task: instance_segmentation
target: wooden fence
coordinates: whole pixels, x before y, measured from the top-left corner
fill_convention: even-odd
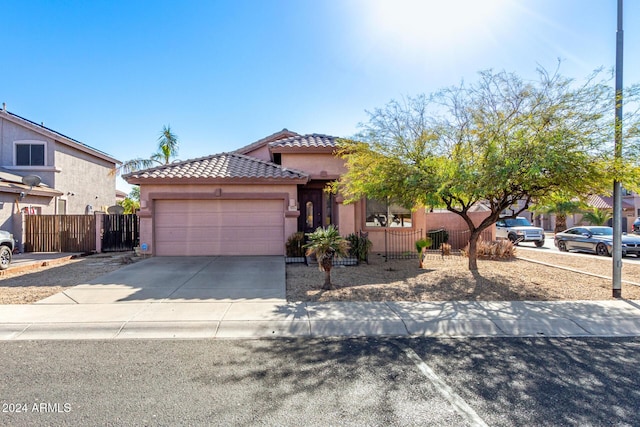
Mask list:
[[[24,228],[24,252],[83,252],[88,253],[96,250],[96,220],[94,215],[26,215]]]

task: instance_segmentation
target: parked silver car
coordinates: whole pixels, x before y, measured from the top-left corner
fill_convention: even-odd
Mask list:
[[[0,270],[4,270],[10,267],[12,258],[12,254],[15,246],[14,247],[15,242],[12,234],[4,230],[0,230]]]
[[[496,239],[508,239],[515,245],[521,242],[533,242],[538,247],[544,246],[545,235],[543,228],[532,226],[530,222],[524,217],[517,217],[515,218],[500,218],[496,223]]]
[[[613,228],[605,226],[580,226],[571,228],[556,234],[554,241],[556,247],[561,251],[576,251],[589,252],[604,256],[609,256],[612,254],[613,238]],[[623,256],[632,255],[640,256],[640,236],[623,234],[621,239]]]

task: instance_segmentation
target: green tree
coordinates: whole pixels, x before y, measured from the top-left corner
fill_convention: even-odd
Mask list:
[[[138,186],[134,186],[130,192],[124,200],[116,203],[124,208],[124,214],[132,214],[136,212],[140,207],[140,190]]]
[[[408,207],[423,206],[441,206],[463,218],[470,231],[469,250],[469,270],[477,270],[477,242],[483,230],[495,223],[503,211],[524,201],[512,215],[517,216],[535,201],[543,205],[556,194],[579,195],[602,192],[610,187],[614,176],[623,182],[633,182],[628,177],[637,175],[638,168],[613,162],[613,90],[607,81],[596,81],[597,75],[581,85],[556,73],[550,74],[544,70],[538,70],[538,80],[526,81],[511,73],[487,71],[481,73],[476,83],[448,88],[431,95],[389,102],[386,107],[369,112],[369,121],[363,125],[357,140],[342,140],[339,153],[346,161],[347,171],[334,186],[350,203],[365,197],[392,201]],[[474,223],[469,212],[480,202],[490,208],[487,217],[480,223]],[[637,120],[629,129],[628,135],[638,132]]]
[[[336,289],[331,281],[331,272],[334,256],[347,256],[349,248],[348,241],[340,235],[336,227],[330,224],[327,228],[318,227],[313,233],[307,233],[308,243],[304,246],[307,250],[307,255],[315,254],[318,263],[319,269],[325,273],[325,280],[322,289],[327,290]]]
[[[169,164],[178,154],[178,137],[171,130],[170,125],[165,125],[158,138],[158,151],[150,156],[150,158],[138,158],[125,161],[116,171],[120,174],[127,174],[139,170],[149,168],[160,165]]]
[[[593,208],[592,210],[587,211],[583,213],[582,220],[587,222],[592,225],[596,225],[601,226],[606,224],[613,216],[611,211],[597,208]]]

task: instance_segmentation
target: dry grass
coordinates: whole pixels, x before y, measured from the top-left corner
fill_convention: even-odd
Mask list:
[[[298,264],[287,265],[287,298],[291,301],[434,301],[463,300],[493,301],[540,300],[612,300],[612,280],[526,261],[520,258],[526,258],[568,267],[577,268],[591,273],[610,276],[612,269],[611,258],[569,255],[543,250],[518,250],[519,259],[511,261],[478,260],[478,272],[469,272],[468,259],[458,255],[442,256],[433,254],[428,255],[423,268],[419,269],[417,260],[397,260],[386,262],[382,257],[372,256],[370,263],[352,267],[336,267],[332,272],[332,279],[338,289],[330,291],[320,290],[324,274],[316,268]],[[623,279],[640,283],[640,260],[637,265],[624,264]],[[624,297],[630,299],[640,299],[640,287],[623,283],[622,292]]]

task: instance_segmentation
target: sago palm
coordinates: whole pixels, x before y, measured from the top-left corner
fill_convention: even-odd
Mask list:
[[[318,227],[313,233],[307,233],[308,243],[304,245],[307,251],[307,255],[315,254],[318,262],[319,269],[325,273],[325,280],[322,289],[327,290],[336,289],[331,281],[331,272],[334,256],[348,256],[349,242],[340,235],[336,227],[330,224],[327,228]]]

